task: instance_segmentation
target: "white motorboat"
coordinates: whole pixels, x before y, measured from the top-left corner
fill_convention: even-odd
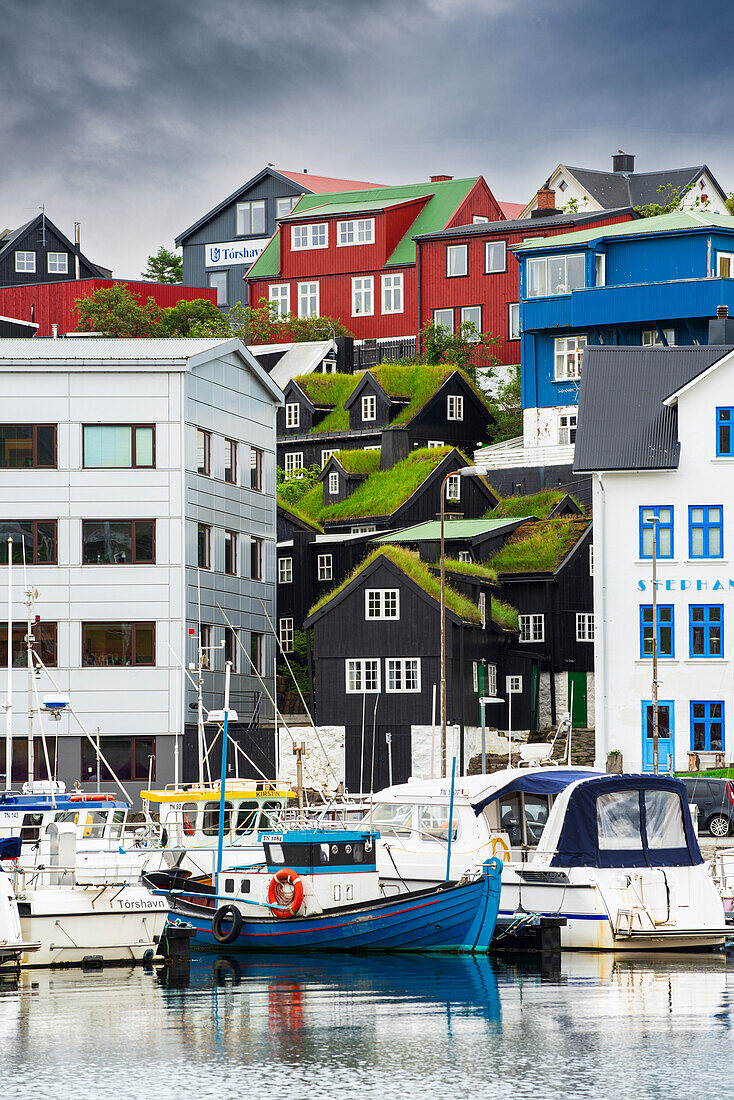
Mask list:
[[[27,940],[24,936],[20,921],[17,899],[9,876],[0,869],[0,972],[8,966],[16,968],[23,957],[28,957],[40,948],[40,943]],[[4,858],[8,846],[6,842],[0,841],[0,859]]]
[[[523,922],[538,916],[565,918],[560,940],[563,948],[599,950],[653,950],[720,946],[728,934],[721,897],[702,859],[689,812],[685,788],[679,780],[660,775],[607,775],[583,768],[549,766],[509,769],[489,775],[460,777],[453,782],[453,815],[451,781],[415,779],[379,792],[364,823],[379,829],[378,866],[381,876],[413,891],[450,877],[454,880],[495,854],[504,860],[499,920]],[[449,818],[453,816],[450,856],[448,852]]]

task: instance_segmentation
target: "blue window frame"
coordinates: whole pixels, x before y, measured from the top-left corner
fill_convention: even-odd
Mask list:
[[[641,506],[639,510],[639,546],[640,558],[653,558],[653,546],[655,546],[655,557],[663,559],[673,559],[673,523],[674,511],[672,507],[649,507]]]
[[[734,457],[734,433],[731,431],[734,426],[734,408],[730,407],[718,407],[716,411],[717,413],[716,428],[716,453],[717,457]]]
[[[674,638],[674,605],[658,605],[656,609],[657,615],[657,650],[659,658],[671,658],[675,657]],[[653,605],[640,605],[640,658],[652,658],[653,652]]]
[[[691,505],[689,509],[689,558],[719,558],[723,556],[723,506],[699,506]]]
[[[725,751],[725,706],[724,701],[690,701],[691,749],[695,751]]]
[[[689,641],[691,658],[723,658],[724,643],[723,605],[689,605]]]

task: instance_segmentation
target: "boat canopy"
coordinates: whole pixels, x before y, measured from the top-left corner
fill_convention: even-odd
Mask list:
[[[672,777],[654,775],[605,776],[587,778],[569,792],[559,838],[550,866],[639,867],[693,866],[703,862],[687,805],[687,793],[683,782]]]
[[[19,836],[0,839],[0,860],[13,859],[17,859],[20,857],[22,848],[22,838]]]
[[[588,769],[574,769],[556,767],[541,771],[531,770],[519,772],[515,778],[499,787],[471,804],[477,817],[486,806],[497,799],[515,791],[528,793],[543,794],[556,794],[578,780],[587,779],[595,773],[590,773]]]

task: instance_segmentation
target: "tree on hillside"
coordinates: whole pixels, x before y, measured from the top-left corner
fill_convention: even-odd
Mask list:
[[[110,337],[148,337],[156,335],[161,322],[163,312],[150,296],[143,305],[125,284],[117,284],[110,288],[100,288],[88,297],[83,297],[75,300],[75,310],[79,318],[77,331],[98,333]]]
[[[523,427],[521,397],[521,375],[519,366],[509,368],[506,380],[498,384],[495,396],[489,397],[488,402],[495,421],[495,431],[493,437],[493,442],[499,442],[523,435]]]
[[[315,484],[321,472],[322,468],[319,463],[314,465],[286,472],[282,467],[277,467],[277,496],[287,505],[296,506]]]
[[[181,300],[174,306],[163,310],[158,335],[166,337],[217,337],[230,338],[234,336],[228,317],[218,309],[216,305],[207,299],[195,299],[193,300]]]
[[[142,279],[163,283],[174,284],[182,283],[183,274],[182,265],[182,257],[170,251],[161,245],[157,253],[148,257],[147,266],[141,274]]]
[[[251,345],[270,343],[304,342],[352,335],[346,326],[338,319],[322,316],[316,316],[301,318],[291,313],[282,316],[278,313],[276,305],[262,297],[257,306],[247,306],[237,303],[229,310],[228,319],[234,333],[245,343]]]
[[[485,378],[491,377],[498,360],[490,349],[499,342],[497,338],[488,333],[480,333],[472,322],[461,322],[458,332],[453,333],[445,326],[426,320],[420,332],[421,361],[429,365],[448,363],[464,370],[476,385],[478,382],[477,373],[480,369]]]

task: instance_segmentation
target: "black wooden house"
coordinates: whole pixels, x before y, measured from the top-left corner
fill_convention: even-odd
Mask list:
[[[0,233],[0,287],[59,282],[79,279],[100,278],[107,279],[111,277],[111,271],[89,261],[82,253],[78,244],[72,243],[42,211],[17,229],[6,229]]]

